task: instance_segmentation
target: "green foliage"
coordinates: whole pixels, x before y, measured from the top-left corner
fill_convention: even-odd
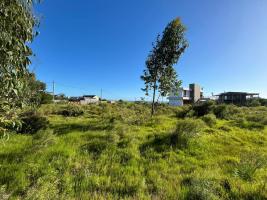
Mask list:
[[[265,158],[261,156],[256,152],[254,153],[247,153],[243,154],[240,161],[237,165],[234,170],[234,175],[246,181],[251,181],[255,178],[255,174],[257,171],[265,166],[266,166],[266,158]]]
[[[41,95],[41,99],[40,104],[51,104],[53,101],[53,96],[50,94],[46,92],[42,92]]]
[[[185,105],[187,106],[179,107],[179,108],[176,113],[176,116],[179,118],[183,118],[187,117],[189,112],[192,110],[192,106],[190,105]]]
[[[29,110],[20,114],[20,119],[22,123],[22,125],[20,129],[19,130],[20,133],[29,134],[33,134],[37,132],[42,129],[46,129],[49,123],[46,117],[43,116],[39,113],[33,110]]]
[[[7,101],[11,105],[15,105],[21,101],[22,92],[25,85],[24,78],[28,72],[27,67],[30,63],[29,57],[32,53],[28,43],[33,41],[33,39],[36,34],[34,28],[38,23],[36,19],[32,13],[32,1],[17,1],[19,0],[12,1],[6,0],[2,0],[0,4],[1,12],[4,17],[0,17],[0,25],[1,29],[0,38],[1,49],[0,54],[1,60],[0,64],[1,70],[0,82],[1,94],[1,101]]]
[[[266,129],[257,129],[241,128],[235,123],[241,115],[247,122],[257,121],[267,115],[267,107],[233,107],[239,111],[228,119],[216,119],[216,125],[209,128],[203,120],[212,113],[199,118],[193,115],[190,119],[187,113],[185,118],[178,118],[173,114],[185,108],[176,108],[165,105],[159,106],[156,115],[150,120],[150,104],[124,102],[116,104],[86,105],[87,106],[77,105],[85,114],[77,117],[67,117],[55,114],[66,107],[66,104],[51,104],[43,105],[37,110],[49,119],[49,129],[41,130],[32,135],[10,133],[10,139],[3,144],[0,149],[0,198],[8,196],[8,199],[89,199],[151,199],[267,199],[267,167],[266,163],[267,141]],[[136,122],[138,115],[148,115],[148,120]]]
[[[255,113],[251,113],[251,114],[246,116],[246,119],[251,122],[254,122],[262,124],[263,126],[266,125],[267,125],[267,115],[265,113],[259,112],[256,111]]]
[[[209,126],[212,127],[216,125],[217,119],[216,121],[216,116],[213,114],[206,114],[208,115],[204,115],[201,119]]]
[[[155,107],[154,109],[156,91],[158,90],[161,96],[165,96],[173,89],[177,88],[181,85],[181,81],[177,81],[177,74],[173,66],[173,65],[177,63],[180,57],[185,50],[187,48],[188,44],[185,38],[185,33],[186,29],[179,18],[176,18],[168,24],[163,33],[162,38],[159,34],[155,44],[153,44],[153,48],[146,61],[146,68],[143,75],[141,77],[145,84],[145,88],[141,90],[144,90],[148,96],[149,90],[153,90],[152,111],[153,116]]]
[[[171,144],[179,146],[181,148],[183,148],[187,147],[190,141],[190,139],[197,137],[205,126],[205,125],[202,120],[186,119],[184,120],[178,121],[177,126],[175,131],[171,136]]]
[[[55,95],[55,100],[68,100],[68,98],[69,97],[65,96],[65,94],[61,93],[62,94]]]
[[[77,105],[76,105],[69,104],[65,106],[60,109],[57,114],[64,115],[62,116],[69,117],[75,117],[83,115],[84,111],[83,112],[82,108]]]
[[[238,114],[239,112],[239,111],[238,107],[233,105],[229,105],[221,104],[222,105],[216,105],[218,106],[214,107],[214,110],[213,111],[217,118],[224,119],[228,119],[233,118],[233,116]]]
[[[240,118],[236,120],[235,121],[236,126],[241,127],[239,128],[249,129],[251,130],[256,129],[256,130],[258,129],[263,130],[265,128],[264,124],[262,124],[258,122],[247,121],[247,120],[243,118]]]
[[[194,105],[192,109],[193,109],[194,113],[195,116],[200,117],[210,113],[211,111],[212,113],[212,110],[214,103],[213,101],[209,101],[199,104]]]
[[[36,79],[35,74],[31,73],[26,77],[27,88],[24,88],[24,92],[25,96],[27,93],[27,99],[26,104],[31,106],[32,107],[37,107],[44,103],[51,103],[52,101],[52,95],[48,94],[45,90],[46,90],[46,84]]]
[[[262,106],[267,106],[267,99],[260,98],[259,101],[260,102]]]
[[[186,195],[186,199],[189,200],[211,200],[220,199],[219,187],[217,186],[219,188],[216,188],[216,186],[212,180],[203,179],[189,178],[185,178],[187,179],[183,180],[183,184],[184,184],[189,187],[189,189]]]
[[[14,123],[18,120],[17,115],[17,108],[21,108],[27,101],[29,97],[25,91],[29,85],[27,83],[26,78],[28,75],[28,66],[30,63],[30,57],[33,54],[29,46],[36,34],[35,27],[39,24],[33,14],[33,2],[24,0],[1,0],[0,3],[0,53],[0,119],[4,124],[9,123]]]
[[[252,99],[248,101],[247,106],[252,107],[256,107],[261,106],[261,103],[259,99]]]

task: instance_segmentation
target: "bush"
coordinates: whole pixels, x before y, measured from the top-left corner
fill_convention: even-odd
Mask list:
[[[46,117],[45,117],[39,113],[33,110],[29,110],[29,111],[24,112],[20,114],[20,118],[22,123],[20,130],[17,132],[21,133],[28,134],[33,134],[37,132],[42,129],[46,129],[49,123]]]
[[[119,121],[120,122],[131,125],[140,125],[144,124],[148,122],[151,116],[150,113],[150,109],[147,105],[143,104],[127,103],[122,103],[124,104],[116,105],[112,105],[108,104],[104,105],[104,104],[101,105],[102,109],[101,113],[101,117],[108,120],[112,123]]]
[[[187,117],[188,113],[192,110],[192,106],[188,105],[186,106],[180,107],[178,111],[176,112],[176,116],[179,118],[183,118]]]
[[[179,107],[171,106],[167,104],[161,103],[157,106],[156,110],[156,114],[159,115],[165,114],[169,115],[172,114],[176,114],[178,109],[179,109]],[[150,107],[149,105],[149,109],[150,111]]]
[[[214,102],[212,101],[209,101],[202,103],[198,105],[194,105],[193,107],[194,113],[195,111],[195,116],[200,117],[205,115],[211,113],[214,105]]]
[[[266,159],[262,156],[255,153],[247,153],[242,156],[240,161],[237,165],[234,170],[234,175],[246,181],[252,181],[254,178],[256,171],[266,166]]]
[[[75,117],[83,115],[84,113],[83,109],[79,106],[78,105],[74,105],[68,104],[70,105],[65,106],[62,108],[61,109],[61,110],[57,113],[66,117]]]
[[[245,120],[247,119],[241,118],[239,119],[234,122],[236,126],[237,126],[241,128],[252,130],[254,129],[259,130],[263,130],[265,128],[264,124],[262,124],[258,122],[253,122]]]
[[[230,119],[235,117],[233,116],[240,114],[240,110],[237,106],[231,105],[222,104],[220,105],[214,106],[213,111],[213,112],[216,116],[217,118],[222,119]]]
[[[262,106],[267,106],[267,99],[260,98],[259,101],[260,102]]]
[[[204,115],[202,118],[202,119],[208,126],[212,127],[216,125],[216,116],[213,114],[206,114],[208,115]]]
[[[178,122],[175,132],[171,135],[171,143],[172,145],[176,145],[181,148],[187,147],[191,138],[197,137],[201,131],[205,126],[204,122],[202,120],[192,119],[186,119]]]
[[[252,114],[246,117],[247,120],[251,122],[255,122],[259,123],[263,125],[267,125],[267,117],[265,113],[254,113],[256,114]]]
[[[259,100],[260,99],[250,99],[247,104],[247,106],[252,107],[256,107],[261,106],[261,104]]]
[[[89,143],[85,144],[81,147],[81,150],[82,152],[92,154],[94,158],[96,158],[109,146],[109,142],[108,141],[95,139],[95,140],[90,141]]]
[[[188,187],[189,187],[189,189],[186,195],[186,199],[191,200],[203,200],[220,199],[219,196],[220,196],[220,192],[219,192],[221,189],[219,185],[216,185],[214,181],[206,179],[198,179],[189,177],[183,180],[182,184]]]
[[[38,133],[33,136],[33,142],[32,140],[34,150],[38,150],[42,148],[46,148],[47,147],[54,144],[56,140],[56,136],[54,135],[52,130],[46,129],[48,130],[43,130],[38,132]]]

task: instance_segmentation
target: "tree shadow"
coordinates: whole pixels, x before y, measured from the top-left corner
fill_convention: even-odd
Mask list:
[[[11,152],[9,153],[1,153],[0,156],[0,163],[9,163],[7,164],[16,163],[20,163],[22,162],[25,155],[24,152]]]
[[[158,135],[151,136],[148,138],[148,142],[145,143],[141,145],[139,149],[142,156],[146,156],[146,153],[151,150],[155,152],[160,153],[166,152],[172,149],[174,148],[172,147],[176,147],[176,144],[174,136],[171,132],[170,134]]]
[[[51,127],[56,135],[63,135],[68,133],[77,131],[78,132],[94,131],[98,131],[109,130],[113,129],[113,125],[112,124],[94,123],[82,124],[72,123],[64,124],[55,125]]]

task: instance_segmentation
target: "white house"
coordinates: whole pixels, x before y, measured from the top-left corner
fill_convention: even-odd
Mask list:
[[[80,98],[80,104],[84,105],[93,103],[97,103],[101,100],[100,99],[98,96],[94,95],[84,95],[84,96]]]
[[[189,88],[185,88],[173,89],[170,93],[169,98],[168,96],[169,101],[169,105],[174,106],[182,106],[185,104],[195,103],[201,99],[202,97],[203,99],[203,94],[202,90],[199,85],[195,84],[191,84],[190,83]]]
[[[190,99],[190,90],[187,88],[180,88],[177,90],[172,90],[168,98],[169,100],[169,105],[174,106],[183,106],[185,101],[187,100],[188,102]]]

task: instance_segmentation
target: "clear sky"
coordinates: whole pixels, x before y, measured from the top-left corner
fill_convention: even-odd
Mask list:
[[[94,94],[100,95],[101,87],[103,91],[103,97],[110,99],[127,99],[131,100],[145,96],[141,89],[143,82],[139,79],[145,66],[145,61],[157,34],[162,32],[168,22],[179,16],[188,29],[186,36],[190,45],[175,67],[184,86],[194,82],[204,87],[204,94],[210,96],[212,92],[216,94],[225,91],[238,91],[259,92],[262,97],[267,97],[267,0],[261,0],[125,0],[45,0],[42,4],[38,5],[37,10],[41,18],[40,34],[32,45],[36,56],[33,60],[32,68],[37,73],[37,77],[48,84],[48,90],[51,90],[51,83],[54,79],[56,86],[56,93],[64,93],[69,96],[73,95]]]

